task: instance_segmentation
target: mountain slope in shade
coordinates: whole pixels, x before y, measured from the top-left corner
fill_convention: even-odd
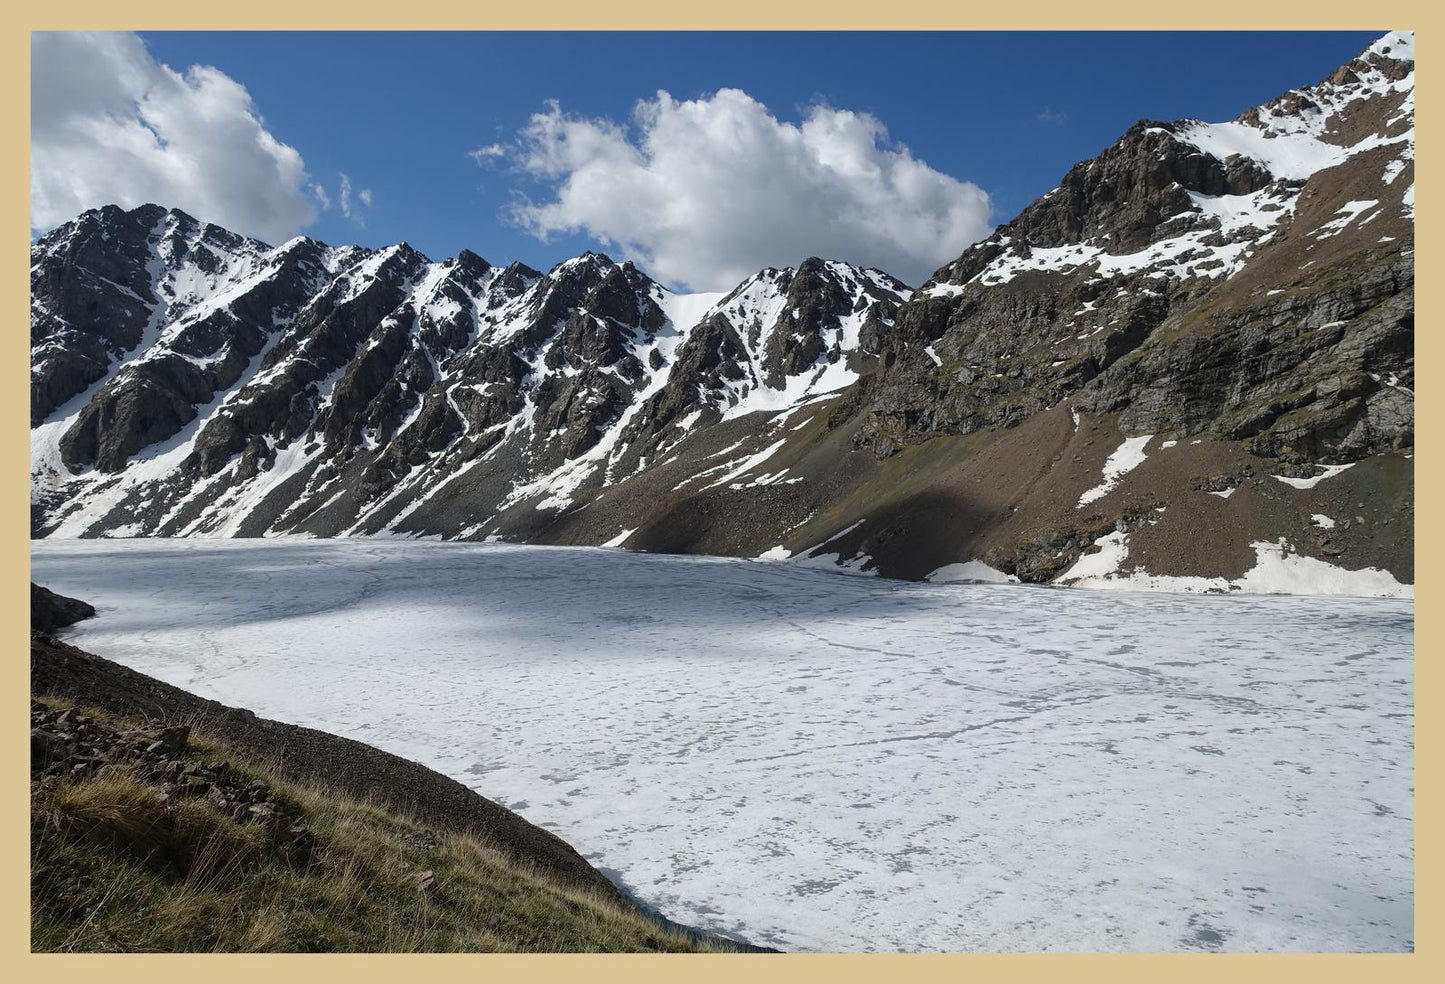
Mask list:
[[[784,558],[839,570],[907,577],[1001,577],[1118,587],[1404,594],[1413,578],[1413,36],[1392,32],[1318,84],[1290,92],[1227,123],[1144,121],[914,292],[883,273],[818,259],[755,275],[726,295],[673,295],[633,266],[590,253],[543,273],[518,265],[496,269],[471,252],[437,264],[403,244],[375,252],[298,240],[273,249],[157,207],[90,212],[37,243],[32,258],[34,528],[39,535],[443,535]]]

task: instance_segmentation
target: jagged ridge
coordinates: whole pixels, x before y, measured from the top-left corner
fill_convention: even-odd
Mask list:
[[[726,295],[673,295],[630,264],[589,252],[542,274],[517,263],[500,270],[470,251],[436,264],[404,243],[376,252],[297,239],[275,249],[159,206],[92,211],[43,238],[32,250],[36,488],[47,532],[177,534],[282,531],[322,522],[326,532],[375,532],[459,473],[493,460],[488,507],[505,507],[539,496],[553,510],[632,471],[700,424],[787,406],[853,382],[909,290],[883,273],[811,258],[795,270],[765,270]],[[125,315],[118,324],[92,313],[113,308]]]

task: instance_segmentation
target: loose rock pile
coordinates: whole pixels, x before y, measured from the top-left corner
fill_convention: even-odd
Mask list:
[[[233,769],[227,761],[208,764],[182,757],[191,733],[188,725],[120,731],[81,713],[76,709],[53,710],[38,701],[31,701],[31,787],[34,794],[47,783],[84,778],[106,769],[129,769],[139,780],[159,787],[163,803],[189,798],[202,799],[238,822],[263,824],[278,838],[296,847],[309,849],[313,837],[299,819],[272,798],[270,785]]]

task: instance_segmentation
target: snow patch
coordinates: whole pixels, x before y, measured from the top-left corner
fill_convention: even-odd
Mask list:
[[[1097,554],[1085,554],[1057,582],[1073,587],[1151,592],[1281,594],[1413,599],[1413,585],[1401,583],[1387,571],[1376,568],[1351,570],[1295,552],[1283,537],[1277,542],[1256,541],[1251,544],[1256,553],[1256,565],[1236,580],[1217,577],[1156,575],[1140,570],[1125,574],[1119,572],[1128,555],[1128,534],[1114,532],[1096,541],[1102,548]]]
[[[1103,479],[1100,484],[1084,492],[1077,503],[1080,508],[1103,497],[1113,490],[1121,478],[1146,460],[1145,447],[1152,438],[1152,434],[1125,439],[1106,461],[1103,467]]]
[[[741,460],[738,464],[719,479],[704,488],[709,489],[730,483],[770,458],[787,442],[785,438],[756,453]]]
[[[1304,490],[1311,489],[1326,479],[1333,477],[1354,466],[1354,462],[1336,465],[1329,465],[1321,464],[1322,471],[1318,475],[1306,478],[1300,478],[1278,475],[1273,476],[1278,480],[1295,488]]]
[[[612,548],[620,547],[636,530],[636,528],[623,530],[614,537],[600,545],[602,546]]]
[[[950,564],[939,568],[928,575],[925,580],[934,583],[1018,583],[1019,578],[995,569],[978,560],[971,560],[966,562]]]

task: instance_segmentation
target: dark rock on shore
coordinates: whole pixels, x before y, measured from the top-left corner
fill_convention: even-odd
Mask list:
[[[97,612],[89,603],[57,594],[44,587],[31,583],[31,632],[49,634],[58,629],[94,616]]]

